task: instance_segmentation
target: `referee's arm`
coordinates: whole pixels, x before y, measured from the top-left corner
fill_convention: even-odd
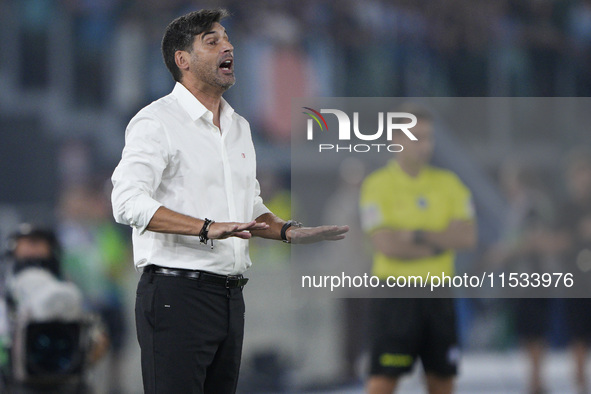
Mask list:
[[[474,221],[470,220],[459,220],[451,222],[444,231],[420,231],[421,235],[417,238],[417,231],[405,230],[383,229],[379,229],[373,232],[371,239],[374,248],[388,257],[404,260],[408,260],[425,258],[439,254],[444,250],[453,249],[468,249],[474,247],[476,243],[476,227]]]
[[[374,231],[371,236],[371,241],[374,249],[385,255],[389,258],[393,258],[403,260],[410,260],[430,257],[436,254],[435,248],[422,244],[416,244],[413,240],[413,231],[386,229],[385,228]]]
[[[423,242],[434,247],[442,249],[453,249],[457,250],[464,249],[469,249],[476,246],[477,238],[477,234],[475,222],[472,220],[453,220],[445,230],[441,231],[423,231]]]

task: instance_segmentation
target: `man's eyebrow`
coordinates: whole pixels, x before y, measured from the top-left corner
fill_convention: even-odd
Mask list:
[[[211,30],[213,31],[206,32],[202,34],[202,42],[206,37],[206,36],[211,34],[215,34],[218,32],[215,30]],[[222,36],[225,35],[227,35],[226,31],[224,28]]]

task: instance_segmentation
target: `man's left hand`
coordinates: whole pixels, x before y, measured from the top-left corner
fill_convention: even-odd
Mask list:
[[[291,227],[286,231],[286,236],[290,243],[297,244],[307,244],[330,240],[340,240],[345,238],[345,233],[349,231],[349,226],[323,225],[324,226],[312,227],[303,227],[299,228]]]

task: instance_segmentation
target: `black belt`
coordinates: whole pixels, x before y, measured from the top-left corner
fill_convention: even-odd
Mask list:
[[[197,280],[221,286],[227,288],[232,288],[243,287],[248,282],[248,278],[245,278],[241,275],[233,275],[225,276],[196,270],[178,269],[168,268],[152,265],[150,265],[144,268],[144,272],[147,272],[159,275],[189,278],[187,279]]]

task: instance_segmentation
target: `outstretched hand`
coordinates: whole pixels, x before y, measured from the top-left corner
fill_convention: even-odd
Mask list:
[[[349,226],[323,225],[324,226],[312,227],[299,227],[301,228],[290,227],[286,233],[288,240],[294,244],[307,244],[330,240],[340,240],[345,238],[345,233],[349,231]]]
[[[207,234],[209,239],[225,239],[231,237],[235,237],[243,239],[249,239],[253,236],[249,231],[256,230],[264,230],[269,228],[269,225],[264,222],[258,223],[254,220],[248,223],[228,222],[216,222],[212,223]]]

